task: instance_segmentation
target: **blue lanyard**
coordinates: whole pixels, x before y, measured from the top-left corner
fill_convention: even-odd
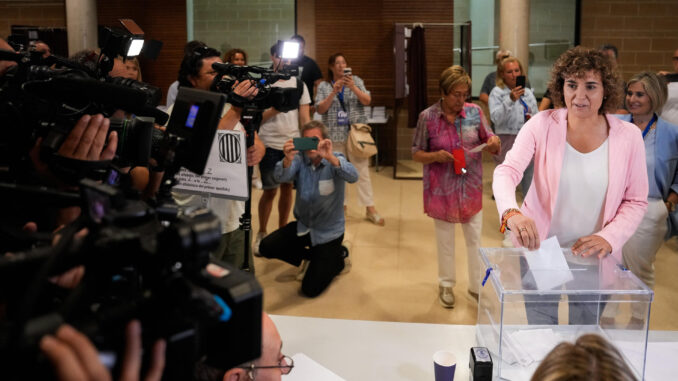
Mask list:
[[[657,115],[655,114],[653,114],[653,116],[642,133],[643,140],[649,131],[652,125],[657,119]],[[633,118],[632,116],[631,119],[631,123],[634,123]]]
[[[529,109],[525,101],[520,96],[519,100],[523,107],[523,112],[524,120],[525,122],[527,118],[527,114]]]

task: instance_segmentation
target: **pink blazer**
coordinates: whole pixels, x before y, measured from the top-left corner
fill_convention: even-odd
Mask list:
[[[563,158],[566,145],[567,119],[567,109],[563,108],[540,112],[528,121],[519,132],[512,149],[508,153],[504,162],[495,169],[493,180],[493,190],[500,217],[504,210],[518,207],[515,196],[515,189],[522,177],[523,172],[534,156],[534,174],[531,186],[520,210],[535,221],[541,241],[545,239],[549,231],[558,191]],[[612,247],[612,253],[621,264],[621,249],[629,237],[634,233],[642,218],[647,207],[648,181],[646,170],[644,143],[639,129],[631,123],[622,121],[610,115],[606,115],[609,128],[609,173],[608,186],[603,213],[603,229],[595,233],[609,242]],[[514,246],[518,243],[514,238]]]

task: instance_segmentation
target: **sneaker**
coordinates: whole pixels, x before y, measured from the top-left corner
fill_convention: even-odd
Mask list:
[[[302,260],[302,262],[300,266],[300,270],[298,274],[297,274],[295,278],[297,281],[301,281],[304,279],[306,272],[308,268],[309,262],[308,260]]]
[[[262,240],[266,235],[266,233],[264,232],[258,232],[256,236],[255,241],[253,247],[253,255],[257,257],[261,257],[262,256],[259,251],[260,244]]]
[[[342,243],[342,256],[344,263],[344,267],[340,274],[345,274],[351,271],[352,265],[351,258],[350,260],[349,254],[352,247],[352,243],[350,241],[346,240]]]
[[[453,308],[455,303],[455,299],[452,287],[448,287],[440,285],[439,288],[439,301],[441,305],[445,308]]]
[[[513,248],[514,246],[511,237],[511,232],[508,230],[507,229],[504,233],[504,238],[502,242],[502,247],[507,248]]]

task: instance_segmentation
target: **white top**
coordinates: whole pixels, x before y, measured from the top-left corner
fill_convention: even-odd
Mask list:
[[[678,82],[672,82],[668,84],[668,97],[664,106],[663,106],[660,117],[666,120],[673,124],[678,124]]]
[[[208,193],[200,195],[172,191],[172,195],[178,206],[185,207],[202,207],[210,209],[217,217],[220,221],[223,234],[231,232],[239,228],[240,224],[239,220],[245,209],[245,202],[212,196]],[[238,121],[234,128],[237,131],[244,131],[244,126]],[[226,103],[222,111],[222,118],[226,113],[230,109],[231,105]],[[171,114],[173,108],[173,104],[169,106],[167,113]]]
[[[495,85],[489,96],[489,103],[490,117],[494,125],[495,134],[500,134],[517,135],[519,131],[527,120],[526,115],[534,116],[538,111],[537,101],[531,89],[526,88],[524,93],[519,100],[512,101],[510,97],[511,91],[507,85],[503,89]]]
[[[593,234],[602,228],[603,208],[608,185],[608,138],[597,149],[588,153],[582,153],[576,150],[568,143],[565,150],[557,197],[548,237],[556,236],[562,247],[571,247],[579,238]]]
[[[169,110],[170,108],[175,102],[178,92],[179,83],[178,81],[174,81],[170,86],[168,89],[166,103],[165,110]]]
[[[282,150],[285,142],[292,138],[300,136],[299,127],[299,117],[298,108],[285,113],[279,113],[260,125],[259,136],[266,147],[275,149]],[[297,88],[297,77],[292,77],[287,80],[280,80],[274,83],[271,87],[288,88]],[[309,92],[305,84],[303,84],[303,92],[299,102],[300,105],[306,105],[311,103]]]

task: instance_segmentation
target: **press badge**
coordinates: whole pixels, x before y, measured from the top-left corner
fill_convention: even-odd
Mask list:
[[[338,110],[337,113],[337,124],[340,126],[347,126],[349,125],[349,121],[348,114],[346,111],[342,110]]]

